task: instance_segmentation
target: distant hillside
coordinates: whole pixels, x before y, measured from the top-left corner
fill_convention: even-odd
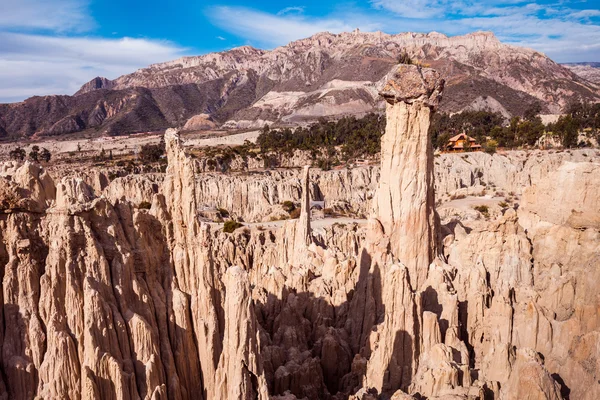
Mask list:
[[[540,102],[544,113],[558,113],[571,99],[600,100],[599,87],[534,50],[502,44],[492,33],[480,32],[451,38],[435,32],[427,34],[405,33],[395,35],[356,32],[339,34],[321,33],[270,51],[260,50],[245,46],[224,52],[184,58],[150,66],[112,80],[97,77],[81,88],[75,96],[57,96],[35,97],[20,103],[0,106],[0,136],[35,136],[57,135],[90,129],[109,134],[116,134],[163,129],[169,126],[182,126],[194,115],[207,114],[214,123],[228,127],[261,127],[265,124],[299,124],[325,117],[367,113],[383,107],[376,90],[377,84],[398,61],[399,55],[406,54],[414,61],[436,68],[447,79],[447,88],[440,109],[449,112],[483,109],[500,112],[506,116],[520,115],[534,102]]]
[[[584,62],[580,63],[575,63],[561,64],[579,76],[599,86],[600,88],[600,62]]]

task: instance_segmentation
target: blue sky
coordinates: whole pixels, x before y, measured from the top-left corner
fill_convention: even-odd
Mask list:
[[[84,83],[97,75],[112,79],[155,62],[167,61],[185,55],[194,55],[246,45],[269,49],[322,31],[339,32],[359,28],[364,31],[381,30],[388,33],[438,31],[452,36],[479,30],[491,30],[504,42],[530,47],[545,53],[558,62],[581,61],[600,61],[600,0],[521,1],[517,0],[389,0],[323,1],[307,0],[257,1],[253,2],[225,0],[215,2],[171,0],[0,0],[0,102],[19,101],[34,95],[72,94]]]

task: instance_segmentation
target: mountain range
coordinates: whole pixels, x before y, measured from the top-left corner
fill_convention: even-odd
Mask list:
[[[393,35],[378,32],[368,33],[357,31],[339,34],[321,33],[269,51],[244,46],[223,52],[183,58],[150,66],[112,80],[99,77],[90,81],[72,96],[36,96],[19,103],[0,104],[0,137],[37,137],[68,134],[81,131],[112,135],[161,130],[173,126],[185,126],[189,129],[200,129],[207,124],[229,128],[249,128],[270,125],[298,125],[326,117],[363,114],[381,109],[383,105],[377,94],[377,85],[402,56],[420,64],[437,69],[446,80],[446,89],[440,111],[484,110],[497,111],[506,116],[521,115],[532,104],[539,103],[544,113],[560,113],[572,100],[600,101],[600,80],[587,70],[600,71],[592,66],[560,65],[535,50],[504,44],[490,32],[477,32],[461,36],[448,37],[439,33],[404,33]]]

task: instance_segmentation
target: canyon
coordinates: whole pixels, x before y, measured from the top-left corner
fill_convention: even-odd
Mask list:
[[[600,267],[600,155],[596,150],[509,152],[434,155],[428,131],[431,115],[441,106],[447,85],[441,72],[414,65],[398,65],[385,75],[377,89],[386,108],[387,128],[383,137],[380,165],[325,171],[306,168],[224,173],[206,172],[200,160],[189,155],[180,131],[171,128],[164,134],[168,165],[165,173],[137,174],[111,179],[97,170],[52,172],[34,163],[0,163],[0,271],[2,278],[0,333],[0,399],[361,399],[595,399],[600,397]],[[220,207],[246,225],[228,233],[209,214]],[[311,204],[317,200],[352,219],[322,218]],[[279,220],[285,199],[299,205],[298,219]]]

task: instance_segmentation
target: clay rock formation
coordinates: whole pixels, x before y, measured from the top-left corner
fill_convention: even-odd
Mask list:
[[[0,259],[2,282],[0,297],[0,399],[287,399],[523,399],[598,399],[600,300],[598,294],[600,241],[598,163],[583,155],[552,154],[540,161],[538,154],[470,155],[471,164],[442,157],[436,167],[427,136],[429,120],[444,87],[436,72],[414,66],[397,66],[384,90],[389,121],[384,140],[380,183],[375,168],[327,172],[270,172],[290,181],[269,194],[269,183],[253,184],[240,178],[200,173],[199,161],[187,155],[178,131],[169,129],[165,136],[168,166],[164,179],[136,176],[115,179],[107,188],[79,175],[51,178],[46,170],[34,164],[2,164],[0,171]],[[279,204],[284,193],[301,204],[300,218],[274,227],[245,226],[230,233],[201,218],[203,205],[213,186],[224,192],[246,181],[239,204],[263,196],[270,205]],[[502,180],[523,192],[522,207],[504,209],[488,219],[464,219],[450,214],[439,228],[434,197],[433,173],[446,177],[436,184],[452,192],[480,185],[482,179]],[[370,190],[378,189],[375,198],[362,207],[374,207],[368,225],[338,224],[316,230],[309,212],[310,200],[323,195],[323,188],[333,196],[368,200]]]
[[[386,132],[382,138],[381,170],[375,203],[375,214],[384,227],[384,234],[390,237],[391,253],[409,270],[411,283],[415,289],[425,280],[428,266],[433,260],[436,249],[437,234],[435,224],[433,180],[433,152],[428,134],[430,117],[441,99],[444,83],[437,72],[431,69],[422,69],[416,66],[402,65],[395,69],[388,75],[389,79],[382,89],[381,94],[386,101]]]
[[[27,161],[22,164],[12,163],[8,163],[3,166],[0,171],[0,209],[7,210],[21,210],[40,213],[44,211],[51,203],[55,198],[56,194],[54,184],[52,179],[48,173],[37,165]]]
[[[533,182],[539,182],[564,163],[600,162],[600,154],[590,149],[581,149],[568,152],[526,151],[515,151],[492,155],[482,152],[458,154],[442,154],[434,157],[434,184],[437,202],[446,202],[456,196],[480,195],[485,191],[489,194],[502,193],[498,196],[506,196],[511,192],[518,196]],[[209,172],[203,165],[205,160],[199,160],[196,178],[196,197],[199,209],[211,209],[222,208],[228,211],[233,218],[240,218],[247,222],[264,222],[286,215],[280,206],[285,200],[300,204],[302,189],[301,178],[296,170],[287,168],[268,171],[255,170],[251,173],[227,172],[223,173]],[[380,165],[344,169],[324,171],[313,168],[310,172],[311,200],[326,201],[326,207],[336,207],[349,214],[359,217],[371,214],[373,197],[379,183]],[[289,167],[300,168],[307,163],[308,157],[301,157]]]
[[[600,212],[597,199],[600,198],[600,179],[598,163],[565,163],[556,170],[550,173],[546,179],[541,179],[525,191],[523,198],[523,207],[537,216],[541,220],[550,222],[556,225],[565,225],[574,229],[600,228]],[[561,190],[555,190],[558,184]]]
[[[227,270],[225,277],[225,284],[226,296],[224,313],[227,317],[223,341],[224,350],[221,354],[216,380],[218,386],[216,398],[229,399],[254,399],[265,400],[269,399],[267,387],[263,371],[263,363],[260,357],[259,330],[251,296],[250,283],[247,273],[239,267],[232,267]]]
[[[207,130],[216,128],[218,126],[210,119],[210,115],[206,114],[199,114],[190,118],[185,124],[183,128],[184,131],[203,130]]]

